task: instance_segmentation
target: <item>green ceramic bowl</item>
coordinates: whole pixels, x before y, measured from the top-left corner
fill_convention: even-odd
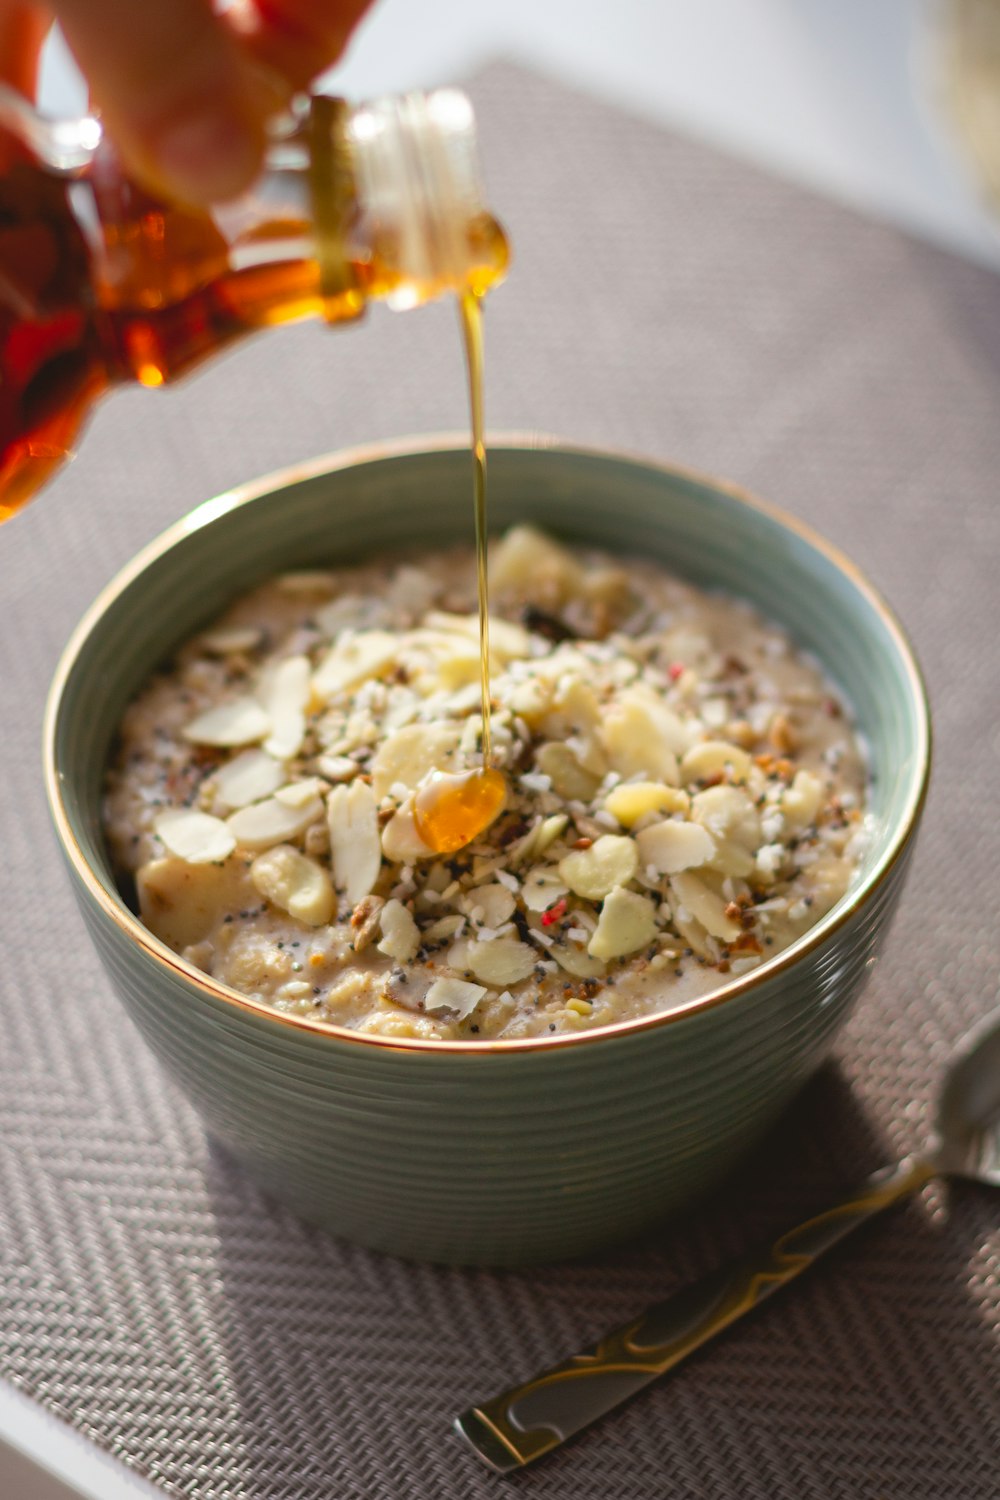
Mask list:
[[[858,884],[803,940],[754,971],[671,1013],[578,1034],[496,1043],[398,1041],[356,1034],[281,1014],[215,983],[180,960],[139,924],[117,892],[100,827],[102,774],[120,712],[151,670],[236,594],[281,569],[361,559],[380,549],[451,543],[472,533],[468,446],[449,439],[419,448],[350,453],[282,474],[205,503],[150,546],[102,593],[67,646],[51,692],[45,732],[46,783],[58,834],[88,929],[127,1011],[209,1128],[275,1197],[336,1233],[396,1254],[459,1263],[511,1264],[581,1254],[635,1233],[713,1186],[758,1139],[825,1056],[871,968],[900,892],[923,801],[929,769],[929,718],[918,667],[892,615],[853,566],[801,526],[719,482],[632,459],[545,442],[497,441],[490,449],[490,515],[495,529],[527,517],[566,539],[658,559],[698,584],[742,594],[820,659],[853,705],[871,747],[877,832]]]

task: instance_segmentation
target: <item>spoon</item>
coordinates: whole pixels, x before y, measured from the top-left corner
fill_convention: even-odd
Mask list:
[[[814,1264],[822,1255],[873,1216],[923,1187],[933,1176],[948,1175],[1000,1187],[1000,1011],[994,1011],[964,1037],[955,1050],[939,1096],[935,1131],[925,1151],[875,1173],[833,1206],[647,1310],[582,1353],[462,1413],[454,1422],[458,1433],[487,1465],[501,1473],[509,1473],[548,1453],[685,1359]]]

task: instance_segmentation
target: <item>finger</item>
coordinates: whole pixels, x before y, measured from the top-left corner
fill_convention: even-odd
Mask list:
[[[296,88],[303,87],[342,56],[353,32],[373,0],[232,0],[225,8],[226,18],[240,33],[249,49],[265,65],[278,71]]]
[[[263,115],[250,64],[230,30],[217,22],[206,0],[107,0],[95,7],[92,0],[53,0],[54,8],[111,135],[131,171],[148,184],[184,201],[205,202],[230,198],[247,186],[258,170],[263,147]]]
[[[40,7],[0,0],[0,80],[12,86],[30,98],[34,98],[36,90],[38,63],[45,36],[52,21]]]

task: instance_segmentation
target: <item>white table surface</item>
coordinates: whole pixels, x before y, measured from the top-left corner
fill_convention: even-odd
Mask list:
[[[462,79],[498,56],[518,61],[622,107],[677,128],[993,267],[1000,268],[1000,233],[983,210],[935,107],[933,85],[935,0],[679,0],[391,0],[379,0],[344,63],[329,79],[336,91],[358,97]],[[0,1494],[13,1500],[141,1500],[163,1492],[0,1380]],[[54,112],[75,113],[82,102],[81,88],[60,45],[52,45],[43,74],[43,100]]]

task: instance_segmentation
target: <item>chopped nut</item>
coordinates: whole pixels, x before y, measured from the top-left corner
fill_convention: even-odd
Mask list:
[[[380,915],[385,903],[383,898],[370,893],[356,904],[350,919],[350,925],[354,932],[352,946],[355,952],[361,952],[373,942],[380,928]]]
[[[769,741],[776,751],[783,755],[794,753],[798,746],[798,736],[786,714],[778,713],[773,717],[768,734]]]

